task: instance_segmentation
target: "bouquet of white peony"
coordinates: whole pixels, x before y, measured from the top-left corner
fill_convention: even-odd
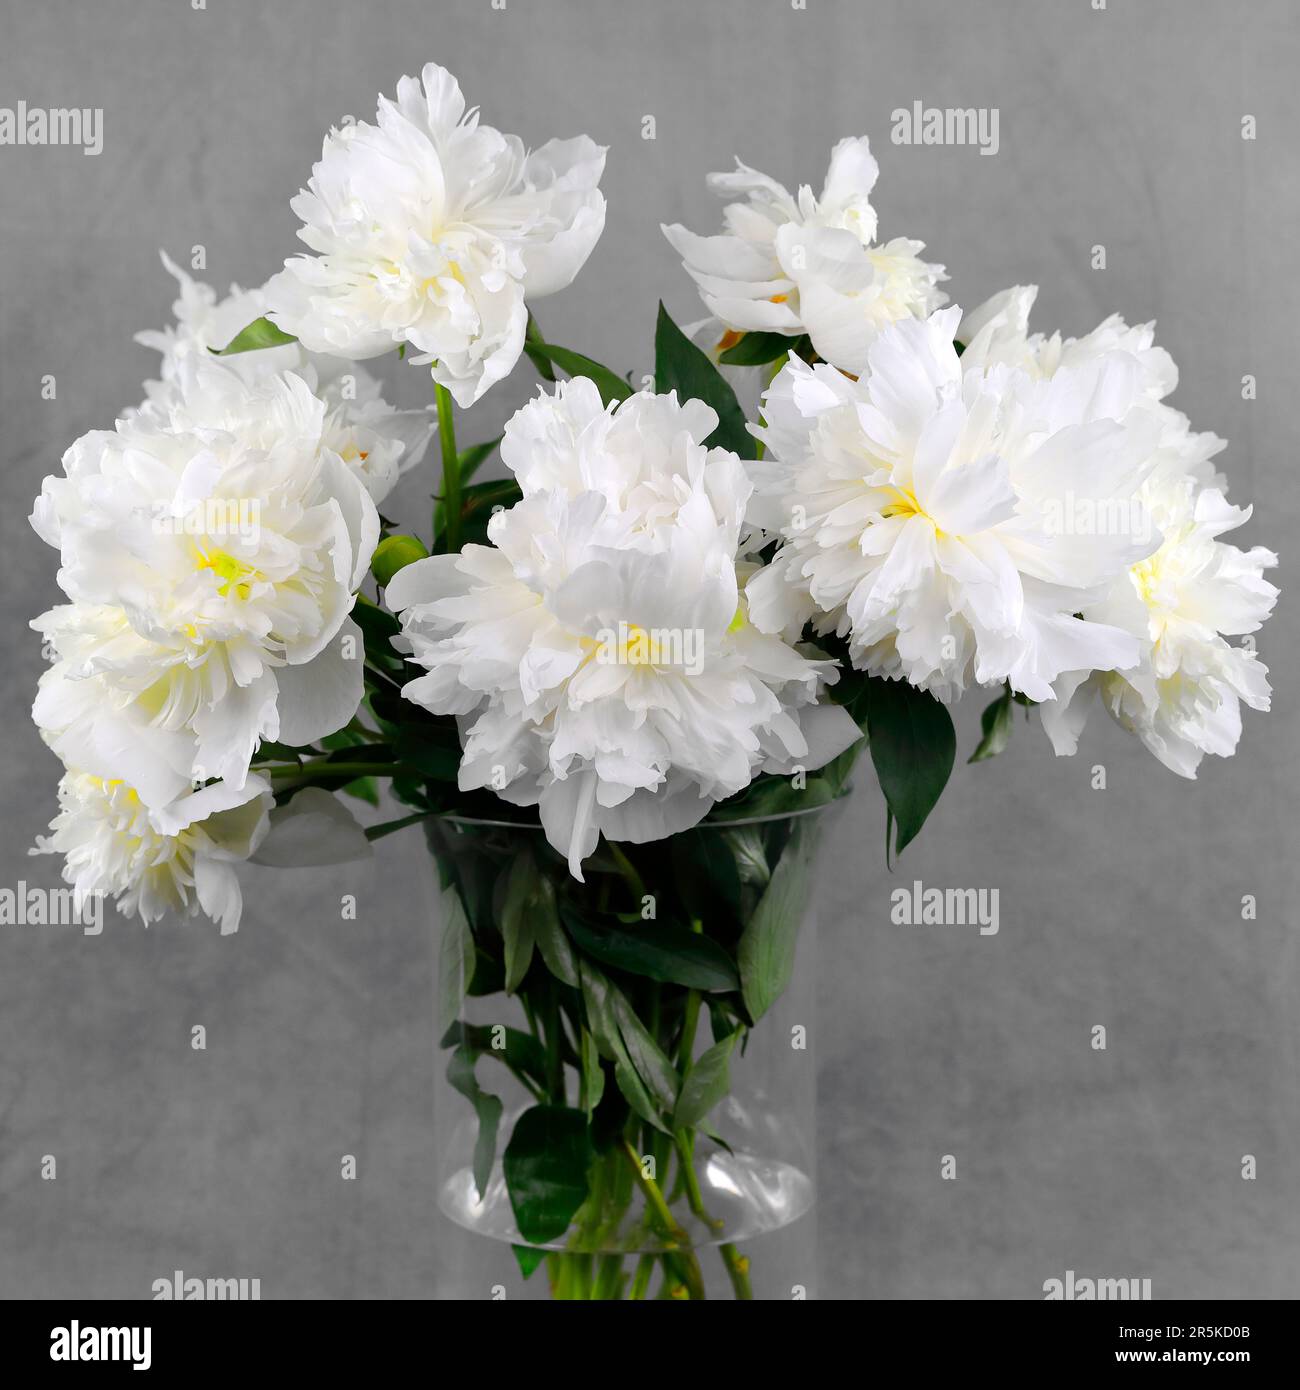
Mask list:
[[[167,913],[205,914],[233,933],[241,916],[238,862],[336,862],[405,825],[424,826],[445,888],[439,1036],[471,1126],[468,1151],[443,1193],[458,1221],[514,1242],[525,1277],[545,1258],[556,1297],[704,1297],[709,1246],[738,1297],[752,1296],[751,1267],[736,1240],[768,1228],[743,1213],[775,1170],[732,1123],[750,1039],[789,982],[821,810],[842,796],[864,746],[884,794],[892,853],[916,836],[950,776],[956,744],[947,706],[973,686],[992,692],[974,762],[1006,746],[1016,704],[1036,710],[1057,754],[1074,753],[1097,701],[1171,771],[1192,779],[1203,756],[1235,751],[1242,704],[1267,710],[1270,687],[1251,638],[1274,606],[1273,553],[1223,539],[1244,522],[1213,462],[1224,445],[1167,403],[1178,372],[1147,326],[1112,317],[1077,340],[1029,331],[1034,287],[1013,287],[963,315],[918,240],[880,240],[871,196],[878,172],[865,136],[837,144],[819,196],[741,165],[709,181],[726,203],[718,236],[665,227],[710,315],[681,330],[659,306],[651,390],[543,336],[529,306],[572,282],[603,232],[603,149],[584,136],[528,149],[477,119],[450,73],[430,63],[368,122],[333,129],[295,207],[307,249],[259,289],[218,296],[180,270],[175,325],[139,337],[163,358],[141,404],[75,442],[37,500],[31,524],[60,555],[63,602],[34,620],[51,657],[32,714],[64,768],[57,816],[37,851],[60,854],[78,899],[105,894],[146,925]],[[458,442],[454,417],[513,371],[524,355],[542,384],[497,440]],[[440,474],[430,526],[401,530],[379,510],[398,477],[422,463],[436,436]],[[399,412],[360,362],[392,351],[432,373],[431,407]],[[403,813],[362,828],[344,798],[378,804],[386,787]],[[795,1182],[784,1220],[807,1206]],[[498,453],[504,477],[476,479]]]

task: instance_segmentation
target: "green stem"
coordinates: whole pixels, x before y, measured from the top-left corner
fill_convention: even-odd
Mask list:
[[[698,990],[692,989],[688,992],[685,1006],[683,1026],[677,1057],[678,1070],[684,1074],[692,1061],[699,1014],[701,1005],[701,996]],[[703,934],[703,924],[701,918],[692,919],[691,929],[694,934]]]
[[[618,1254],[601,1255],[596,1262],[596,1274],[592,1289],[591,1299],[601,1301],[611,1301],[619,1298],[624,1277],[622,1271],[623,1257]]]
[[[302,777],[309,778],[318,773],[343,776],[350,780],[357,777],[372,775],[391,775],[398,765],[392,762],[360,763],[346,763],[322,758],[299,764],[278,765],[269,769],[271,777]]]
[[[621,1142],[623,1151],[632,1167],[634,1176],[648,1203],[657,1217],[666,1236],[675,1243],[685,1246],[689,1239],[686,1232],[679,1226],[672,1214],[656,1181],[646,1176],[643,1170],[641,1156],[637,1154],[631,1143],[624,1137]]]
[[[435,389],[442,463],[443,482],[441,496],[445,527],[446,550],[449,554],[459,552],[461,541],[462,500],[459,456],[456,445],[452,396],[443,385],[435,383]]]
[[[644,1300],[646,1296],[657,1258],[652,1254],[642,1254],[638,1261],[629,1297],[630,1300]]]
[[[693,1137],[688,1131],[679,1131],[674,1140],[679,1158],[680,1170],[686,1191],[689,1208],[698,1219],[715,1231],[720,1231],[724,1224],[723,1220],[712,1218],[705,1208],[693,1161]]]
[[[272,767],[254,767],[255,771],[268,774],[275,783],[278,791],[296,791],[302,788],[318,784],[317,772],[330,780],[341,779],[340,786],[360,777],[389,777],[401,768],[395,763],[351,763],[331,762],[321,759],[302,764],[280,765]]]
[[[753,1296],[749,1273],[750,1266],[748,1258],[740,1254],[733,1244],[722,1244],[719,1250],[738,1300],[752,1300]]]
[[[549,989],[544,1002],[547,1067],[547,1089],[553,1103],[561,1106],[566,1103],[566,1093],[563,1058],[564,1036],[561,1029],[559,1001],[554,989]]]

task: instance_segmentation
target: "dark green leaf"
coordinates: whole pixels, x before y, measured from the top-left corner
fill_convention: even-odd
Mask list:
[[[507,877],[504,903],[501,912],[500,925],[504,948],[506,994],[513,994],[523,980],[531,963],[535,941],[534,935],[535,903],[540,891],[541,878],[532,853],[524,852],[515,856]]]
[[[705,442],[711,447],[721,447],[732,451],[742,458],[754,458],[756,441],[747,431],[745,419],[731,387],[707,355],[684,335],[660,302],[655,338],[655,374],[657,392],[664,393],[675,389],[679,400],[700,399],[712,407],[719,417],[719,425]]]
[[[717,832],[696,827],[673,836],[667,842],[674,884],[682,901],[682,915],[692,921],[698,919],[707,920],[714,936],[728,939],[738,933],[742,923],[742,901],[741,880],[735,860],[721,851],[724,844]]]
[[[272,741],[262,741],[259,746],[253,762],[287,762],[300,761],[303,757],[316,755],[316,750],[309,747],[295,747]]]
[[[456,782],[461,756],[461,749],[454,724],[431,722],[402,724],[395,735],[394,744],[398,760],[406,767],[416,770],[424,777],[438,781]]]
[[[750,331],[743,334],[739,342],[720,355],[720,361],[726,365],[751,366],[763,365],[785,357],[792,349],[796,348],[799,338],[784,334],[771,332]]]
[[[729,1061],[733,1050],[741,1035],[741,1030],[736,1030],[713,1045],[692,1062],[684,1076],[673,1119],[674,1129],[692,1129],[698,1126],[718,1102],[724,1098],[730,1090]]]
[[[369,600],[364,595],[358,594],[351,616],[362,632],[367,663],[391,675],[399,675],[408,668],[402,655],[393,648],[391,639],[400,632],[400,624],[396,616]]]
[[[635,1010],[622,992],[611,986],[613,1007],[628,1059],[655,1103],[659,1116],[665,1119],[671,1114],[680,1085],[680,1078],[675,1069],[644,1025]]]
[[[593,966],[584,961],[580,971],[589,1024],[602,1055],[614,1060],[616,1082],[628,1103],[644,1121],[665,1132],[669,1132],[666,1121],[674,1108],[680,1081],[670,1063],[647,1032],[621,991]]]
[[[471,446],[462,451],[459,456],[461,482],[466,484],[481,465],[497,450],[504,436],[499,436],[494,439]]]
[[[868,683],[867,710],[871,755],[889,811],[896,823],[895,853],[900,852],[917,835],[944,789],[955,759],[956,741],[951,718],[944,705],[904,680],[888,680],[872,677]]]
[[[545,1259],[547,1254],[545,1250],[513,1243],[512,1247],[523,1278],[526,1282]]]
[[[581,354],[557,345],[535,340],[525,348],[530,358],[536,366],[539,358],[559,368],[571,377],[588,377],[596,386],[605,405],[626,399],[633,393],[630,385],[610,369]],[[549,379],[554,380],[553,374]]]
[[[582,1074],[586,1113],[590,1119],[603,1096],[605,1083],[605,1076],[595,1038],[588,1029],[581,1029],[581,1052]]]
[[[569,909],[562,909],[565,926],[580,949],[604,964],[655,980],[707,991],[727,991],[737,988],[738,978],[735,965],[722,947],[709,938],[666,923],[648,922],[636,927],[611,927]]]
[[[370,841],[374,841],[428,819],[430,812],[421,811],[413,814],[390,821],[367,827],[365,831],[366,838]]]
[[[521,1236],[530,1243],[541,1244],[562,1238],[588,1194],[587,1171],[593,1156],[585,1113],[569,1107],[537,1105],[524,1112],[516,1123],[504,1155],[503,1165],[508,1191]]]
[[[474,944],[467,917],[458,894],[452,890],[442,894],[443,925],[441,938],[439,971],[440,1027],[444,1031],[457,1021],[462,1001],[473,980],[475,965]]]
[[[808,894],[808,858],[804,845],[811,828],[804,823],[796,822],[784,851],[773,871],[767,887],[739,942],[738,951],[743,998],[750,1017],[756,1022],[782,994],[792,976],[798,932]]]
[[[834,800],[836,794],[827,780],[815,774],[807,778],[803,786],[798,786],[793,778],[783,775],[763,774],[752,782],[746,791],[715,806],[710,815],[711,820],[722,823],[728,820],[783,815],[815,809]]]
[[[577,989],[580,983],[577,962],[571,943],[561,927],[556,901],[554,886],[548,878],[542,877],[535,907],[534,934],[537,948],[551,974],[563,983]]]
[[[537,349],[537,344],[545,342],[535,317],[529,312],[527,320],[524,349],[541,377],[547,382],[554,383],[556,378],[549,359]]]
[[[495,511],[509,508],[519,501],[522,495],[516,480],[512,477],[472,484],[463,489],[461,513],[462,517],[462,548],[467,544],[485,544],[488,539],[488,527]],[[445,527],[442,505],[440,501],[435,510],[435,550],[445,547],[443,535]]]
[[[374,777],[365,776],[356,779],[344,785],[341,789],[344,794],[350,795],[371,805],[377,807],[379,803],[379,795],[378,784]]]
[[[480,1202],[485,1195],[495,1158],[497,1138],[503,1107],[499,1098],[480,1089],[475,1074],[476,1056],[468,1047],[457,1047],[448,1063],[448,1079],[451,1085],[474,1105],[478,1121],[478,1130],[473,1158],[473,1177]]]
[[[245,327],[222,349],[212,349],[215,355],[225,356],[284,345],[298,341],[295,337],[282,331],[266,317],[260,317]]]
[[[525,1076],[540,1085],[545,1085],[547,1058],[545,1048],[534,1035],[503,1025],[477,1025],[458,1021],[446,1030],[440,1042],[440,1047],[447,1048],[464,1045],[476,1053],[504,1063],[508,1068]]]

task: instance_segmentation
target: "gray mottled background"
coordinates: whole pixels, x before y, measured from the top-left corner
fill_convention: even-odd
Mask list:
[[[852,3],[848,0],[561,0],[331,0],[166,0],[2,0],[0,104],[103,106],[104,152],[0,147],[0,438],[3,442],[3,882],[54,881],[55,864],[24,855],[53,812],[57,769],[25,717],[42,659],[25,621],[55,600],[55,559],[27,529],[28,502],[70,441],[135,401],[154,360],[129,335],[167,320],[172,293],[155,251],[205,245],[212,281],[258,283],[296,246],[289,198],[305,180],[330,121],[372,114],[375,94],[433,57],[452,68],[489,121],[532,142],[585,131],[609,145],[607,232],[575,288],[540,307],[547,335],[621,367],[644,366],[657,296],[683,321],[700,311],[657,223],[715,224],[702,176],[737,155],[784,180],[819,185],[830,145],[844,133],[869,133],[879,158],[881,232],[923,237],[964,304],[1019,280],[1042,285],[1036,325],[1079,334],[1112,310],[1151,319],[1183,370],[1175,403],[1227,438],[1234,498],[1258,504],[1246,537],[1282,550],[1284,590],[1296,557],[1297,240],[1300,19],[1289,0],[1037,0]],[[939,810],[893,880],[883,865],[883,804],[868,784],[836,826],[825,888],[815,1039],[820,1068],[821,1294],[849,1298],[1033,1298],[1059,1273],[1150,1277],[1155,1297],[1293,1297],[1300,1267],[1300,1146],[1297,1142],[1295,606],[1287,594],[1260,642],[1278,691],[1272,716],[1248,715],[1241,754],[1180,782],[1099,718],[1074,761],[1055,760],[1039,730],[1020,725],[1010,752],[989,766],[958,768]],[[205,924],[110,924],[98,940],[63,929],[0,927],[0,1292],[10,1296],[142,1296],[166,1272],[261,1277],[264,1297],[428,1297],[448,1286],[446,1226],[432,1209],[430,890],[418,843],[397,838],[364,870],[248,874],[243,928],[224,941]],[[1000,934],[889,925],[889,890],[910,880],[1001,889]],[[890,145],[890,111],[914,102],[1001,109],[1001,153]],[[461,427],[485,438],[533,389],[527,363]],[[419,478],[387,510],[420,518],[429,481]],[[423,398],[422,373],[392,372],[402,402]],[[980,700],[959,711],[961,749],[974,746]],[[338,921],[339,894],[360,895],[360,921]],[[342,1152],[359,1156],[360,1181],[339,1182]],[[37,1178],[44,1153],[58,1155],[57,1182]],[[957,1182],[939,1180],[941,1155],[957,1156]],[[190,1051],[193,1024],[207,1026],[208,1051]],[[1258,377],[1258,401],[1240,399],[1244,373]],[[1094,1024],[1108,1028],[1108,1051],[1089,1048]],[[1244,113],[1259,121],[1254,144],[1239,138]],[[1257,1156],[1258,1180],[1241,1180],[1242,1155]],[[1257,895],[1258,920],[1241,920],[1244,893]],[[1093,244],[1107,246],[1108,269],[1089,268]],[[1093,763],[1107,767],[1108,789],[1090,788]],[[657,141],[640,139],[643,115],[656,115]],[[40,399],[44,374],[57,376],[57,400]]]

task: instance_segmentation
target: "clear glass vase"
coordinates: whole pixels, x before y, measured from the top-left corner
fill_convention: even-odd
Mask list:
[[[815,857],[831,810],[825,806],[792,814],[716,822],[650,845],[602,845],[577,882],[536,825],[441,816],[425,823],[441,886],[438,962],[437,1177],[439,1236],[440,1296],[459,1298],[797,1298],[814,1296],[816,1083],[813,1053]]]

